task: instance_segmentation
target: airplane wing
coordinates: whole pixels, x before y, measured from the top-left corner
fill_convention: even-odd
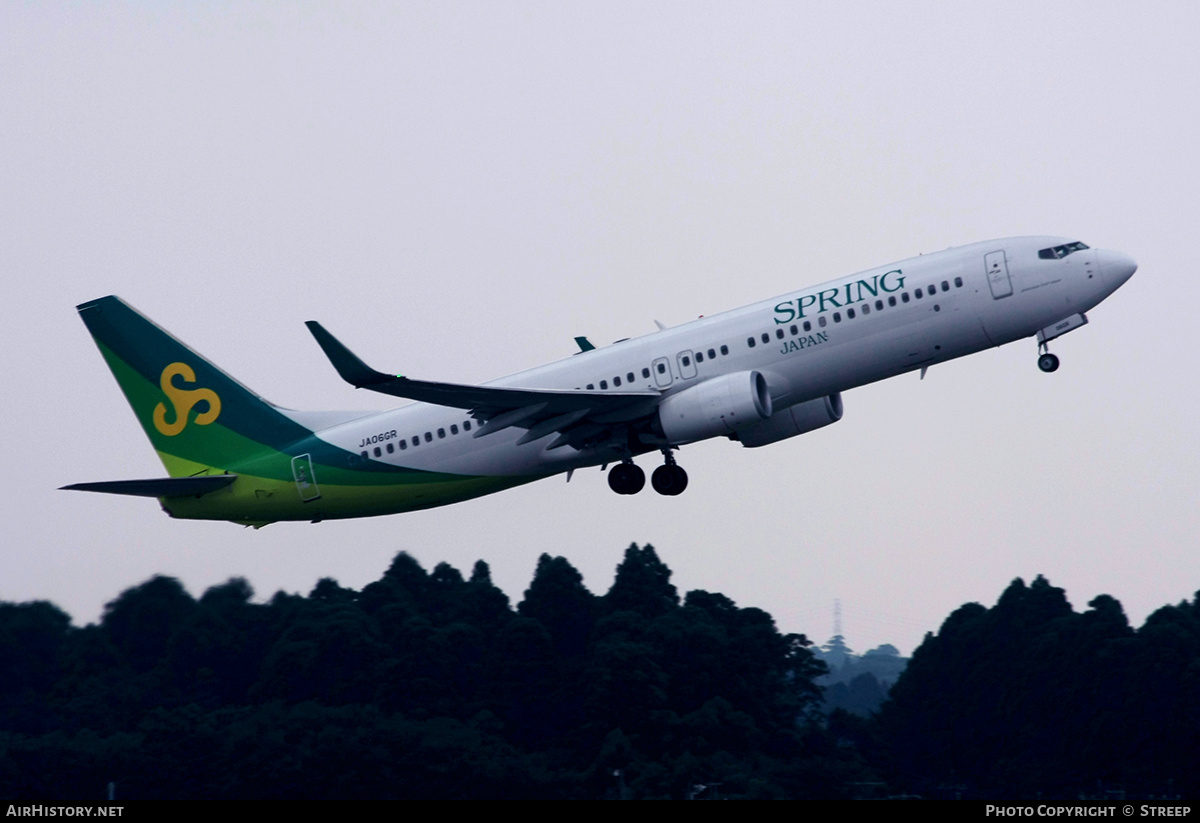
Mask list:
[[[491,387],[416,380],[384,373],[371,368],[316,321],[307,321],[307,326],[341,377],[355,387],[422,402],[468,410],[478,419],[486,421],[473,435],[478,438],[512,426],[529,429],[518,443],[525,443],[557,432],[561,435],[548,448],[579,444],[601,436],[618,424],[626,424],[651,415],[657,407],[661,394],[656,391],[588,391]]]

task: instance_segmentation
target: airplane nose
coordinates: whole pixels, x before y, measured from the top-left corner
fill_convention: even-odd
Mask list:
[[[1100,250],[1097,255],[1104,277],[1112,288],[1116,289],[1127,281],[1137,271],[1137,263],[1130,257],[1119,252],[1104,250]]]

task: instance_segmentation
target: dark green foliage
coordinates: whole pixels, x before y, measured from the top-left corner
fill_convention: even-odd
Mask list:
[[[764,611],[740,608],[721,595],[692,591],[681,606],[668,570],[651,547],[630,546],[607,595],[595,597],[568,560],[543,556],[523,600],[514,612],[481,560],[468,579],[444,563],[427,572],[408,554],[399,554],[381,579],[356,592],[326,577],[305,597],[278,593],[266,604],[256,604],[248,582],[234,578],[194,599],[173,578],[157,577],[123,593],[108,606],[99,625],[74,629],[65,614],[46,603],[0,606],[0,794],[11,799],[100,800],[109,781],[117,783],[117,798],[158,797],[444,798],[453,797],[684,797],[718,781],[722,797],[830,795],[829,773],[856,772],[855,761],[835,751],[809,717],[820,696],[811,679],[823,670],[799,635],[782,636]]]
[[[867,745],[904,788],[936,796],[944,786],[964,787],[969,794],[993,798],[1077,797],[1109,787],[1147,795],[1172,790],[1193,796],[1200,792],[1200,616],[1195,603],[1159,609],[1137,633],[1130,628],[1119,603],[1107,595],[1096,597],[1083,614],[1074,612],[1061,590],[1039,577],[1029,586],[1014,580],[992,609],[969,603],[950,615],[937,635],[928,635],[891,691],[879,722],[880,745]]]

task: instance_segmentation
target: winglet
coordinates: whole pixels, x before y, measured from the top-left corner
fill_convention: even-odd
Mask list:
[[[578,336],[573,338],[580,349],[580,353],[595,350],[596,347],[588,340],[586,336]]]
[[[329,332],[318,321],[306,321],[306,325],[341,377],[347,382],[359,388],[394,380],[396,376],[385,374],[372,369]]]

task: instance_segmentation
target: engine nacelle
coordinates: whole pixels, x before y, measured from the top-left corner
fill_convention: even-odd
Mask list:
[[[743,371],[710,379],[665,398],[659,405],[658,414],[659,424],[666,439],[673,444],[689,443],[715,436],[731,434],[741,428],[765,421],[771,416],[772,404],[765,377],[759,371]]]
[[[843,415],[843,406],[840,392],[834,394],[788,407],[773,414],[766,420],[736,432],[733,436],[747,447],[757,447],[766,445],[820,428],[840,420]]]

